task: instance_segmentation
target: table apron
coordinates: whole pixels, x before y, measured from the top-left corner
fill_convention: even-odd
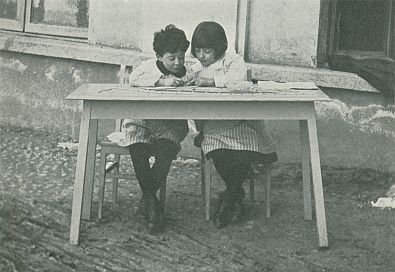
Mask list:
[[[313,114],[315,114],[314,101],[243,101],[239,102],[235,101],[141,101],[109,101],[85,100],[84,103],[92,102],[91,115],[91,119],[119,119],[126,118],[149,119],[222,119],[227,120],[238,119],[261,120],[279,119],[284,120],[302,120],[311,119]]]

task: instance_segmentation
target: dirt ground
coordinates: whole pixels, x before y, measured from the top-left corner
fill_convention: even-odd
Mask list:
[[[395,181],[393,175],[368,169],[334,169],[323,165],[322,169],[329,241],[329,249],[319,250],[315,221],[304,221],[301,179],[301,166],[297,164],[278,164],[275,168],[273,182],[272,217],[268,219],[264,216],[265,204],[261,197],[263,188],[260,184],[256,185],[257,202],[246,201],[248,214],[245,222],[219,230],[210,223],[205,222],[200,194],[199,167],[198,160],[181,158],[174,162],[169,175],[166,208],[166,232],[155,236],[146,233],[143,219],[133,213],[141,195],[135,181],[120,181],[119,202],[116,206],[110,203],[111,185],[106,191],[106,200],[103,220],[97,221],[97,194],[94,195],[93,220],[81,224],[81,246],[72,246],[68,244],[73,182],[77,152],[56,147],[58,143],[69,141],[66,137],[49,133],[6,127],[0,127],[0,272],[51,271],[207,271],[364,271],[395,271],[395,210],[372,208],[370,202],[382,197]],[[215,182],[213,200],[221,189],[221,182]],[[125,157],[125,163],[130,166],[130,161]]]

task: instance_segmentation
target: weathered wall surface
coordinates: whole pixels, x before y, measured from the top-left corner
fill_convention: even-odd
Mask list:
[[[99,44],[116,47],[141,49],[142,24],[142,15],[141,10],[143,1],[136,0],[124,1],[102,0],[98,1],[90,1],[90,11],[89,32],[89,42],[93,44]]]
[[[155,0],[145,0],[143,5],[142,16],[143,21],[142,23],[144,35],[142,37],[142,50],[150,52],[152,49],[152,33],[161,29],[166,25],[171,23],[184,30],[188,39],[191,39],[193,31],[198,24],[203,21],[215,21],[221,24],[225,29],[229,42],[229,50],[234,50],[235,32],[236,24],[237,4],[237,0],[218,0],[214,1],[210,0],[187,1],[183,0],[163,0],[159,1]]]
[[[113,65],[107,65],[37,56],[11,53],[0,51],[0,124],[9,124],[17,126],[46,130],[57,132],[75,137],[78,132],[78,125],[80,116],[79,109],[79,102],[65,100],[66,96],[84,82],[118,82],[117,76],[118,68]]]
[[[76,58],[72,48],[58,58],[9,52],[7,48],[14,42],[11,38],[0,50],[0,125],[12,124],[12,125],[56,132],[71,136],[77,140],[80,117],[80,102],[64,100],[67,95],[84,82],[100,82],[104,83],[117,82],[118,66],[62,58],[67,56]],[[395,117],[392,110],[376,105],[383,104],[383,96],[378,93],[333,89],[323,89],[334,101],[317,104],[318,128],[322,165],[369,168],[385,171],[395,171]],[[176,0],[118,1],[91,1],[90,18],[89,43],[118,48],[133,48],[151,52],[152,34],[170,22],[184,29],[189,39],[196,24],[203,20],[215,20],[223,24],[228,34],[230,51],[232,50],[235,34],[235,0],[222,0],[213,2],[209,0],[191,1]],[[293,66],[314,67],[317,47],[320,0],[251,0],[251,8],[248,56],[253,63],[270,63]],[[269,121],[268,125],[277,143],[280,162],[299,162],[299,130],[297,122],[278,121]],[[297,77],[298,72],[289,71],[285,73],[282,66],[277,66],[262,70],[265,78],[275,80],[289,79],[296,80],[301,79],[314,80],[307,75]],[[102,122],[100,138],[111,131],[108,123]],[[185,149],[199,156],[199,150],[191,147],[190,137],[188,144],[184,144]],[[25,42],[25,47],[11,49],[23,52],[30,47],[30,42]],[[47,49],[43,46],[44,50],[34,52],[44,55]],[[107,61],[112,64],[113,59],[107,56]],[[345,78],[342,84],[349,80]],[[118,52],[123,50],[112,50]]]
[[[197,24],[203,21],[212,20],[219,22],[225,28],[229,42],[229,50],[234,50],[234,46],[236,26],[237,0],[220,0],[216,1],[206,0],[193,1],[175,0],[149,0],[141,1],[137,0],[123,1],[101,0],[103,1],[92,1],[90,10],[93,14],[90,16],[89,29],[89,41],[94,44],[100,44],[113,47],[132,48],[141,50],[150,53],[152,52],[152,47],[153,33],[162,29],[169,24],[173,24],[185,31],[187,38],[190,40]]]
[[[80,104],[75,101],[66,101],[64,98],[79,85],[84,82],[100,82],[104,83],[117,82],[117,66],[20,54],[0,52],[0,125],[11,124],[17,126],[52,131],[71,136],[77,140],[80,117]],[[380,101],[379,97],[367,96],[361,101],[351,99],[354,95],[348,98],[343,95],[342,100],[348,104],[336,99],[327,103],[317,103],[318,130],[322,164],[335,166],[371,168],[383,171],[395,171],[395,115],[390,111],[382,106],[374,105],[375,100]],[[269,121],[268,126],[272,132],[278,147],[280,162],[299,162],[299,130],[297,122],[283,121]],[[101,132],[99,137],[102,137],[112,130],[104,121],[100,128]],[[198,149],[192,148],[190,140],[185,148],[196,156],[200,155]],[[324,90],[331,96],[336,98],[332,90]]]
[[[333,101],[316,103],[318,133],[321,161],[323,165],[328,165],[338,167],[357,167],[363,169],[369,168],[384,171],[395,172],[395,115],[393,112],[395,108],[385,108],[379,105],[357,106],[348,105],[337,99],[331,100]],[[268,125],[278,146],[280,162],[300,162],[299,129],[298,123],[293,121],[269,121]]]
[[[314,0],[306,0],[302,1],[296,0],[280,0],[276,1],[268,0],[252,0],[251,7],[250,25],[249,46],[249,59],[255,63],[271,63],[300,66],[316,66],[316,61],[320,1]]]

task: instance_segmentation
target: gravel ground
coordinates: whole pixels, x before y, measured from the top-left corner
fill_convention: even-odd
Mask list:
[[[303,221],[303,207],[301,187],[301,166],[296,164],[279,164],[275,167],[273,179],[273,216],[269,219],[264,217],[265,204],[261,197],[263,188],[259,183],[256,187],[257,202],[246,201],[248,212],[246,221],[220,230],[205,222],[200,197],[199,162],[194,159],[180,158],[173,163],[168,180],[166,211],[166,231],[162,234],[153,236],[146,233],[143,219],[133,213],[141,195],[135,181],[120,182],[118,204],[110,204],[110,189],[106,190],[106,200],[103,220],[97,220],[97,195],[95,190],[92,221],[84,221],[81,228],[81,246],[72,246],[68,244],[73,182],[76,159],[76,150],[58,147],[58,142],[70,142],[70,138],[51,133],[1,126],[0,131],[0,271],[175,271],[381,271],[395,271],[395,215],[393,210],[383,210],[371,207],[370,202],[382,197],[395,182],[392,174],[366,169],[322,167],[329,239],[330,247],[325,250],[318,250],[315,222]],[[221,189],[221,182],[215,182],[213,199]],[[124,171],[130,171],[130,159],[124,158]]]

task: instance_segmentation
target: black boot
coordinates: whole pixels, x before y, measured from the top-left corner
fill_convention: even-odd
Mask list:
[[[230,193],[229,191],[225,191],[220,194],[218,200],[218,205],[213,217],[214,224],[219,228],[223,228],[227,226],[232,223],[240,221],[244,218],[245,210],[243,203],[244,195],[245,195],[244,190],[241,189],[240,192],[234,193],[235,192]]]
[[[158,199],[155,194],[151,192],[152,193],[147,193],[143,195],[143,197],[145,205],[146,217],[148,228],[149,233],[154,234],[161,231],[163,228],[163,208],[160,207],[160,203]]]
[[[231,222],[232,214],[235,207],[235,205],[234,201],[230,198],[228,193],[225,191],[220,194],[218,200],[218,204],[216,212],[214,214],[213,221],[217,228],[223,228],[230,224]]]
[[[144,196],[144,194],[143,194],[140,200],[136,211],[136,215],[141,215],[145,217],[147,216],[146,206]],[[155,190],[155,196],[156,194],[159,189],[159,184],[157,187],[156,185],[154,192]]]
[[[245,218],[245,214],[246,212],[245,207],[243,201],[245,197],[245,193],[243,189],[240,194],[236,199],[234,206],[234,209],[231,218],[231,223],[241,222]]]

